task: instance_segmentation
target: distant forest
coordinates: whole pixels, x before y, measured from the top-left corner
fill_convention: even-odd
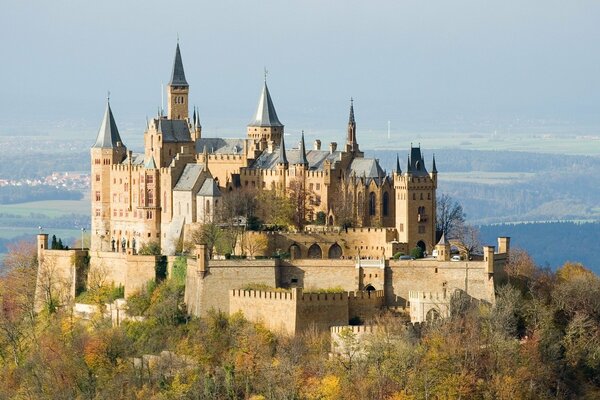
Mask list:
[[[14,204],[26,202],[48,200],[79,200],[83,198],[83,193],[79,191],[70,190],[48,186],[39,185],[37,186],[6,186],[0,187],[0,204]]]
[[[498,236],[511,236],[511,247],[516,247],[526,250],[540,266],[555,269],[568,261],[579,262],[596,273],[600,273],[600,262],[598,256],[600,249],[598,242],[600,235],[600,222],[590,223],[558,222],[549,223],[532,223],[489,225],[480,227],[481,240],[483,244],[495,244]]]

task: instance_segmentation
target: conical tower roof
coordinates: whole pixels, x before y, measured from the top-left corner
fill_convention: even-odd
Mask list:
[[[278,163],[281,164],[288,165],[288,162],[286,154],[284,139],[284,135],[282,135],[279,150],[278,159]]]
[[[302,133],[300,145],[300,155],[301,159],[300,160],[300,164],[303,164],[307,166],[309,165],[306,155],[305,142],[304,135],[304,131],[302,131]]]
[[[266,80],[265,80],[254,119],[250,122],[249,126],[256,127],[283,127],[277,116],[267,85]]]
[[[174,86],[188,86],[187,79],[186,81],[182,59],[179,44],[177,42],[175,57],[173,67],[172,76],[169,85]]]
[[[397,153],[396,168],[396,173],[400,175],[402,173],[400,165],[399,156]]]
[[[122,142],[112,112],[109,101],[107,100],[106,108],[102,123],[98,133],[96,143],[91,147],[96,148],[112,148],[116,147],[118,142]]]

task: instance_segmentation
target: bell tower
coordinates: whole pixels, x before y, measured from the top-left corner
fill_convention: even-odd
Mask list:
[[[186,80],[182,60],[179,43],[177,43],[171,80],[168,85],[168,119],[182,120],[188,118],[188,104],[189,86]]]

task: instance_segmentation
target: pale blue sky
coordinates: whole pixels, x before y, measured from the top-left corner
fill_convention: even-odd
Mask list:
[[[199,107],[206,134],[241,134],[254,112],[261,85],[264,65],[269,71],[269,85],[280,119],[291,130],[345,130],[349,98],[354,95],[359,130],[385,129],[390,119],[394,129],[429,131],[501,127],[513,121],[530,121],[570,126],[585,126],[600,133],[600,121],[600,1],[506,0],[315,1],[98,1],[64,0],[14,1],[2,0],[0,19],[3,55],[0,65],[0,124],[17,130],[22,123],[73,121],[84,130],[98,127],[103,111],[106,91],[110,89],[114,113],[122,130],[143,131],[145,117],[154,115],[160,102],[160,85],[169,79],[177,34],[179,34],[186,75],[191,87],[191,102]]]

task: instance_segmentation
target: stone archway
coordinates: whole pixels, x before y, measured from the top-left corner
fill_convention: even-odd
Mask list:
[[[421,248],[424,254],[426,251],[426,245],[424,241],[420,240],[421,241],[418,241],[416,245],[417,245],[417,247]]]
[[[343,254],[342,249],[337,243],[335,243],[329,248],[328,253],[328,258],[331,259],[337,259],[341,258],[342,254]]]
[[[439,311],[433,308],[429,310],[426,315],[426,321],[429,322],[435,321],[440,319],[440,315]]]
[[[322,250],[320,246],[318,244],[314,243],[309,247],[308,252],[308,258],[313,259],[322,259]]]
[[[334,224],[334,219],[332,215],[330,215],[328,220],[328,224],[329,226],[333,226]]]
[[[295,243],[291,245],[289,249],[289,252],[291,259],[297,259],[301,258],[301,251],[299,246]]]
[[[369,292],[374,291],[376,290],[374,286],[371,284],[367,284],[364,288],[363,290]]]

